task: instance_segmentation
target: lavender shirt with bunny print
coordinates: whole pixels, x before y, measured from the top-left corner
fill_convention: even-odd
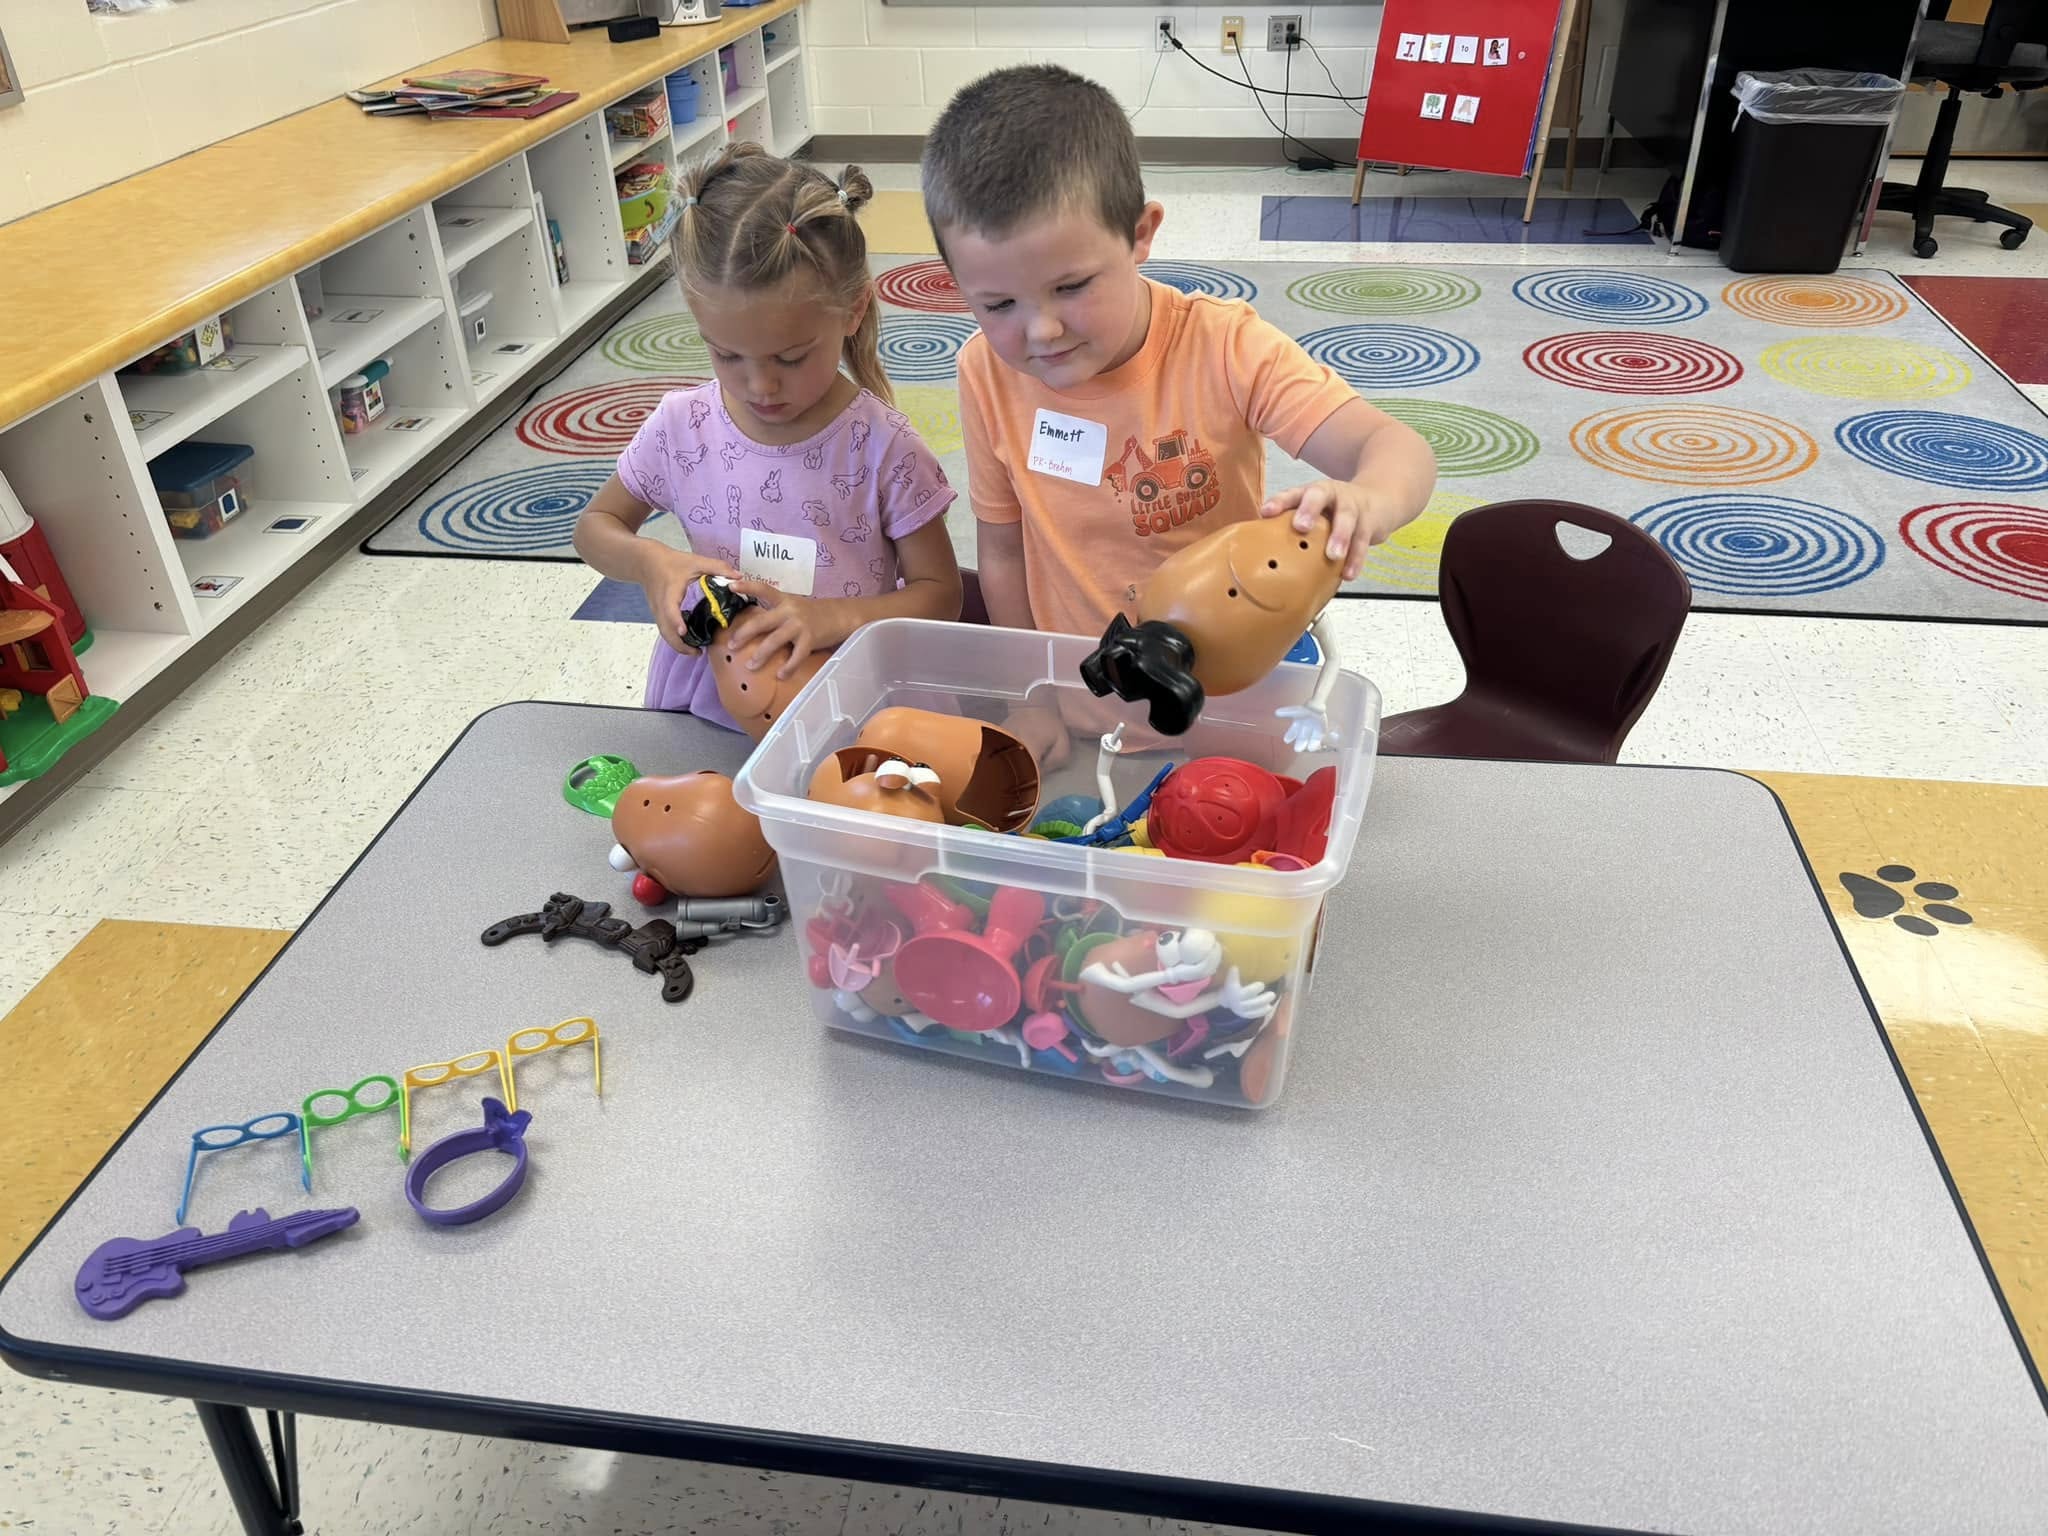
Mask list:
[[[900,585],[893,543],[942,516],[957,494],[905,415],[865,390],[821,431],[797,444],[774,446],[754,442],[731,420],[715,381],[666,395],[617,461],[620,480],[631,495],[678,518],[693,552],[740,567],[741,530],[749,528],[816,542],[813,597],[864,597],[885,594]],[[645,698],[647,708],[683,710],[734,730],[738,726],[720,705],[707,660],[677,653],[657,636]]]

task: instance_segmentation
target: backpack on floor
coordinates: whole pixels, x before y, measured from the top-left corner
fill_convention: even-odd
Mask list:
[[[1696,248],[1717,249],[1721,241],[1721,227],[1725,206],[1725,188],[1701,186],[1695,188],[1683,238],[1679,243]],[[1638,226],[1661,238],[1670,239],[1676,222],[1681,185],[1681,179],[1675,175],[1668,178],[1655,201],[1644,208]]]

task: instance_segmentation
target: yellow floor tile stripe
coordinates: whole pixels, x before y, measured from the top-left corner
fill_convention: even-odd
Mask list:
[[[289,933],[241,928],[102,921],[0,1023],[0,1060],[9,1064],[8,1114],[0,1119],[0,1166],[12,1172],[0,1185],[0,1269],[13,1261],[282,946]],[[173,1202],[179,1169],[167,1169],[166,1216]]]
[[[859,215],[870,253],[892,255],[937,255],[937,248],[931,235],[920,192],[900,191],[878,191]]]
[[[2036,1361],[2048,1363],[2048,789],[1969,783],[1757,773],[1785,803],[1828,901]],[[1846,872],[1878,879],[1890,867],[1913,871],[1885,881],[1906,900],[1899,916],[1913,917],[1927,902],[1912,887],[1931,881],[1956,890],[1944,904],[1970,914],[1967,926],[1934,921],[1931,937],[1903,931],[1890,916],[1860,916],[1840,876]]]

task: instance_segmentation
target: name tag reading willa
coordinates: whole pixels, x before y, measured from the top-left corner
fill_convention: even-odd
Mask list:
[[[1106,425],[1040,408],[1034,420],[1028,466],[1031,470],[1091,486],[1100,485],[1106,456],[1107,432]]]
[[[742,531],[740,569],[743,575],[768,582],[784,593],[809,597],[813,595],[817,550],[816,540],[748,529]]]

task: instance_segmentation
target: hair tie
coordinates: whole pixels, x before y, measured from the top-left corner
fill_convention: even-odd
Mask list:
[[[699,198],[695,195],[690,195],[685,198],[681,206],[685,209],[699,205]]]
[[[793,236],[797,234],[797,227],[794,222],[788,222],[785,226],[787,232]]]
[[[846,189],[842,186],[837,186],[835,189],[838,201],[843,206],[849,206],[849,197]]]

